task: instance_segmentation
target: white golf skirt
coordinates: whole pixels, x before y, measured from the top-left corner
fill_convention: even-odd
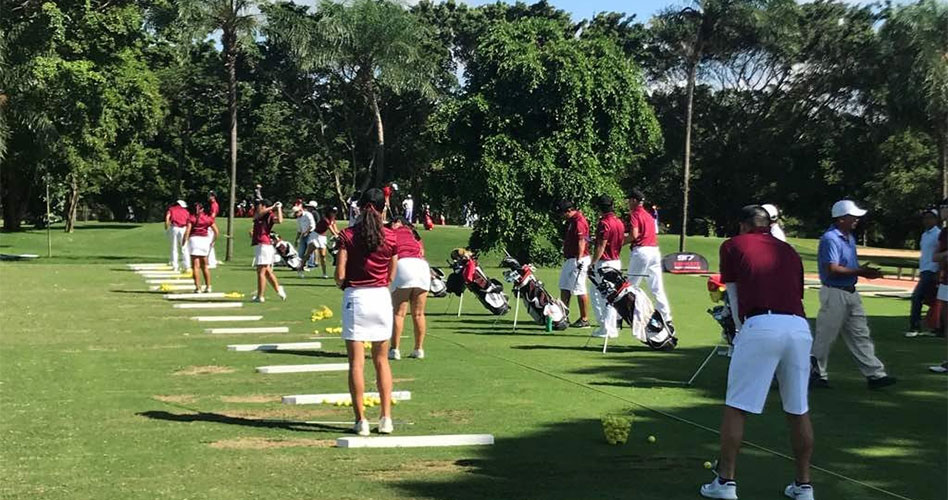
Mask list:
[[[421,289],[427,291],[430,289],[431,281],[431,274],[429,265],[426,260],[419,258],[406,258],[398,260],[396,271],[396,275],[391,287],[392,290],[401,289]]]
[[[310,240],[310,244],[314,245],[315,248],[320,249],[324,249],[328,247],[328,240],[326,235],[315,234],[314,237]]]
[[[191,236],[188,241],[188,251],[191,256],[205,257],[209,255],[213,238],[209,235],[207,236]]]
[[[942,301],[948,302],[948,285],[940,284],[937,291],[937,300]]]
[[[254,245],[254,257],[253,266],[265,266],[273,265],[277,260],[277,255],[274,246],[269,244],[261,244],[257,245]]]
[[[387,287],[366,287],[362,288],[350,287],[344,290],[342,305],[342,339],[347,340],[369,342],[378,342],[390,339],[392,334],[393,310],[390,292]]]

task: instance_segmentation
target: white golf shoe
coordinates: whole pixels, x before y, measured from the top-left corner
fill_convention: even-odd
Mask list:
[[[287,299],[287,295],[284,289],[285,288],[281,286],[277,288],[277,292],[278,296],[284,301]]]
[[[360,436],[370,436],[370,429],[368,421],[364,419],[360,420],[354,425],[353,432]]]
[[[399,350],[397,349],[392,348],[391,350],[390,348],[388,355],[388,359],[393,360],[401,360],[401,355]]]
[[[416,349],[414,350],[413,350],[409,357],[411,358],[418,359],[424,359],[425,357],[425,353],[423,349]]]
[[[263,303],[265,302],[265,298],[260,296],[254,295],[251,300],[251,302],[258,303]]]
[[[738,500],[737,489],[736,481],[727,481],[722,484],[719,480],[719,478],[715,478],[709,483],[702,485],[700,489],[700,496],[707,498],[729,500]]]
[[[378,430],[379,434],[391,434],[394,429],[393,420],[389,417],[381,417],[378,426]]]
[[[785,488],[784,493],[788,498],[799,500],[814,500],[813,486],[809,484],[799,485],[795,482],[792,482]]]

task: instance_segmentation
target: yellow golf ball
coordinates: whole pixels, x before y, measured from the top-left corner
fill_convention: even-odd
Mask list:
[[[651,435],[650,434],[647,439],[649,443],[655,443],[657,439],[656,438],[655,436]]]

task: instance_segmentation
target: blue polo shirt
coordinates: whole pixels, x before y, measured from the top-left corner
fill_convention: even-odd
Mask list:
[[[856,238],[852,235],[845,235],[833,225],[820,238],[818,250],[818,266],[821,283],[826,286],[843,287],[855,286],[858,280],[858,276],[843,276],[830,274],[827,268],[828,264],[832,263],[849,268],[855,268],[859,267],[856,248]]]

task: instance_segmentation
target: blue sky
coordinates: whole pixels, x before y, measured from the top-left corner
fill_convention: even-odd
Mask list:
[[[622,12],[635,15],[640,22],[645,22],[653,15],[666,6],[682,5],[686,2],[662,0],[548,0],[550,4],[560,9],[570,12],[574,20],[587,19],[599,12]],[[480,5],[493,3],[497,0],[466,0],[467,5]],[[529,0],[525,3],[534,3],[534,0]],[[513,3],[512,0],[505,3]]]

